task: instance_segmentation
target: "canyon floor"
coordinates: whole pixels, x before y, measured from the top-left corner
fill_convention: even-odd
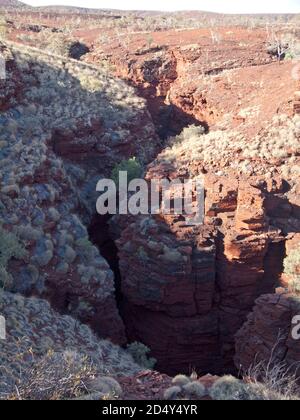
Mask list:
[[[299,399],[300,339],[297,326],[300,314],[300,38],[298,15],[284,16],[245,17],[204,14],[155,14],[51,8],[34,9],[5,3],[0,16],[0,63],[6,72],[0,81],[0,312],[6,321],[6,340],[0,340],[0,399],[174,399]],[[191,225],[184,215],[102,216],[96,213],[97,182],[134,161],[145,180],[203,180],[205,191],[204,224]]]

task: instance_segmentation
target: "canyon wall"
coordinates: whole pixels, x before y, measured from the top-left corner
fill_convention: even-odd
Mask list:
[[[122,283],[122,292],[125,297],[123,304],[123,316],[130,341],[138,340],[149,346],[158,361],[158,369],[171,374],[178,372],[187,372],[194,368],[203,373],[208,372],[217,374],[233,371],[234,337],[245,321],[257,297],[264,293],[273,292],[278,284],[283,267],[285,237],[280,231],[270,225],[266,209],[267,185],[255,184],[254,179],[236,181],[210,176],[205,177],[206,201],[206,224],[197,227],[189,226],[182,217],[140,217],[129,225],[123,232],[118,242]]]
[[[119,344],[124,344],[126,339],[123,322],[119,314],[115,298],[114,275],[107,262],[100,254],[98,249],[90,242],[87,228],[95,212],[96,184],[101,177],[110,176],[112,168],[122,160],[134,156],[143,162],[155,157],[161,145],[143,100],[135,96],[132,88],[91,66],[61,57],[48,54],[36,49],[21,47],[11,43],[7,46],[0,45],[6,56],[6,79],[0,81],[1,93],[0,101],[1,141],[0,147],[1,185],[0,194],[1,244],[12,239],[19,241],[26,251],[22,259],[12,258],[7,267],[1,268],[0,279],[1,287],[10,292],[48,299],[60,313],[68,314],[91,326],[101,337],[108,338]]]
[[[294,318],[300,314],[300,299],[282,290],[278,290],[277,294],[270,294],[261,296],[256,302],[253,312],[249,315],[247,321],[239,331],[236,336],[236,349],[235,362],[237,369],[245,372],[259,362],[270,363],[271,366],[280,364],[287,367],[288,371],[291,375],[295,372],[300,378],[300,341],[292,336],[292,331],[295,326],[292,322]]]

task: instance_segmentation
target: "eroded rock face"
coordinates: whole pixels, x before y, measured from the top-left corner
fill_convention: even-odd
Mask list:
[[[100,45],[96,38],[91,53],[86,55],[85,59],[92,62],[102,62],[104,58],[116,68],[116,74],[124,78],[137,87],[139,94],[147,99],[148,106],[159,133],[163,136],[179,134],[184,127],[190,124],[204,124],[206,128],[214,126],[231,129],[238,127],[250,138],[260,132],[276,113],[292,112],[289,103],[295,90],[294,81],[291,77],[292,63],[284,63],[281,67],[277,65],[277,58],[268,54],[265,33],[258,29],[250,33],[246,30],[235,28],[231,31],[222,31],[222,42],[216,42],[208,30],[198,31],[181,31],[177,33],[154,34],[153,48],[137,47],[141,41],[138,36],[132,38],[126,51],[119,45]],[[278,100],[273,100],[280,97],[280,105]]]
[[[95,210],[97,181],[101,178],[109,176],[112,168],[123,159],[136,156],[142,163],[156,156],[159,141],[143,100],[137,98],[131,88],[93,67],[60,57],[48,55],[40,51],[11,44],[7,51],[8,62],[6,79],[0,83],[4,85],[4,108],[0,105],[1,136],[0,155],[1,176],[0,207],[0,217],[5,231],[14,233],[27,251],[23,261],[12,260],[7,268],[7,278],[0,278],[1,285],[10,291],[28,296],[32,295],[48,299],[56,310],[73,316],[90,325],[100,336],[121,344],[126,342],[123,323],[119,315],[115,299],[114,276],[107,262],[89,240],[87,227]],[[19,96],[19,86],[23,87]]]
[[[141,217],[129,225],[118,242],[122,280],[122,289],[125,299],[123,313],[129,339],[142,341],[150,347],[154,355],[158,360],[158,368],[169,373],[188,372],[191,367],[195,367],[199,372],[223,373],[233,371],[234,336],[245,320],[252,308],[255,300],[261,293],[274,291],[282,270],[284,238],[278,229],[270,227],[265,205],[265,194],[259,183],[253,179],[234,182],[210,175],[205,178],[206,196],[206,225],[195,227],[186,226],[183,218],[171,218]]]
[[[292,237],[299,242],[297,234],[300,230],[299,203],[299,117],[279,116],[249,143],[239,131],[212,131],[205,135],[196,127],[190,127],[177,136],[149,167],[147,179],[193,179],[199,176],[204,177],[205,193],[205,225],[196,228],[186,227],[183,217],[142,218],[130,221],[119,242],[122,289],[126,298],[124,318],[130,340],[139,340],[148,345],[159,362],[159,368],[171,374],[188,371],[192,363],[201,373],[209,372],[218,374],[234,370],[233,360],[235,353],[234,336],[246,320],[259,296],[273,292],[282,283],[283,261],[286,255],[285,242]],[[190,249],[188,256],[182,249],[183,245]]]
[[[207,366],[211,366],[213,362],[218,363],[219,356],[218,351],[218,321],[217,312],[213,307],[215,296],[215,269],[214,265],[216,249],[210,229],[197,235],[192,229],[181,229],[177,226],[170,227],[163,221],[147,218],[142,218],[124,232],[118,244],[120,248],[120,268],[122,276],[122,291],[126,299],[124,303],[123,315],[126,323],[128,336],[130,341],[138,340],[148,344],[158,361],[158,368],[170,372],[176,372],[187,367],[187,360],[192,361],[193,365],[203,369]],[[207,352],[200,354],[195,348],[206,348]]]
[[[300,353],[300,342],[292,337],[292,329],[296,326],[291,323],[295,316],[299,316],[300,312],[300,299],[279,289],[277,294],[261,296],[257,301],[252,313],[248,317],[247,321],[236,335],[236,347],[235,364],[238,369],[248,370],[255,362],[262,361],[276,363],[284,362],[291,369],[291,373],[297,372],[300,377],[299,369]]]

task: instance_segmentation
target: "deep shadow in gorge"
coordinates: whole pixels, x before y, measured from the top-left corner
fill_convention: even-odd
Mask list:
[[[285,242],[271,243],[267,253],[263,258],[263,267],[264,273],[259,274],[255,261],[250,260],[242,267],[240,262],[229,262],[224,254],[223,239],[221,233],[217,242],[216,260],[211,261],[212,266],[208,273],[205,268],[204,273],[201,260],[207,258],[196,250],[197,258],[193,260],[193,272],[178,284],[178,294],[186,293],[190,281],[195,277],[203,286],[203,293],[208,291],[207,288],[212,280],[213,270],[215,265],[215,289],[212,309],[205,315],[195,314],[193,318],[179,316],[181,310],[180,302],[174,305],[174,316],[163,311],[143,307],[144,302],[133,303],[126,294],[126,278],[122,279],[119,262],[119,251],[112,235],[110,226],[111,216],[94,215],[88,230],[91,241],[97,246],[101,254],[107,261],[114,274],[115,280],[117,306],[124,323],[128,342],[138,341],[144,343],[152,350],[152,354],[158,361],[156,368],[161,372],[170,375],[181,373],[190,374],[193,369],[197,370],[199,374],[219,374],[238,373],[234,365],[234,336],[252,310],[256,298],[267,293],[273,293],[278,285],[283,268],[283,262],[285,255]],[[239,316],[233,311],[231,315],[223,309],[232,305],[231,297],[227,295],[230,282],[240,272],[244,276],[251,278],[254,269],[256,276],[250,289],[246,289],[244,299],[239,297]],[[154,280],[156,268],[150,265],[135,273],[139,264],[138,255],[132,254],[133,261],[129,261],[133,283],[136,276],[152,279],[149,285],[150,289],[155,286]],[[195,335],[193,339],[187,332],[191,328],[199,331],[200,336]],[[215,329],[212,324],[219,318],[219,327]],[[178,239],[172,235],[175,244],[179,244]],[[161,271],[161,279],[168,275]],[[125,260],[120,247],[120,256]],[[204,303],[209,296],[204,295]],[[165,348],[169,349],[166,353]]]
[[[161,96],[157,94],[157,89],[161,82],[158,80],[154,80],[150,86],[145,87],[134,80],[129,78],[125,80],[136,90],[136,94],[146,100],[148,110],[151,116],[156,129],[156,133],[162,140],[166,140],[170,137],[177,136],[187,127],[191,125],[202,126],[204,127],[206,132],[210,131],[207,121],[197,119],[192,113],[188,113],[167,99],[168,95],[167,93]]]
[[[108,263],[111,269],[114,274],[115,288],[116,299],[118,308],[121,316],[122,316],[122,303],[123,299],[121,291],[121,275],[119,265],[118,249],[113,238],[112,237],[110,231],[110,227],[109,223],[112,215],[103,215],[95,214],[92,219],[90,224],[88,228],[89,237],[92,243],[99,249],[100,253],[105,259]]]
[[[199,374],[218,374],[237,373],[234,363],[235,349],[234,337],[252,311],[256,299],[261,295],[274,292],[279,283],[285,256],[285,241],[269,243],[267,253],[257,251],[259,244],[249,242],[249,256],[229,259],[224,249],[224,235],[219,231],[218,238],[214,237],[216,248],[216,255],[208,255],[204,252],[205,246],[198,244],[198,236],[182,241],[174,235],[167,223],[162,222],[161,229],[152,241],[161,241],[166,231],[169,236],[172,251],[184,243],[193,249],[193,257],[191,266],[174,273],[174,264],[168,266],[164,273],[160,268],[157,256],[152,259],[143,261],[138,253],[126,256],[124,252],[124,243],[118,249],[110,230],[111,216],[94,215],[88,230],[91,241],[97,246],[101,254],[105,258],[114,274],[117,306],[124,323],[128,342],[138,341],[148,346],[157,360],[157,369],[165,374],[191,373],[191,369],[196,369]],[[202,125],[208,130],[208,125],[193,118],[172,105],[164,104],[162,98],[151,98],[152,107],[148,99],[148,108],[162,140],[171,135],[179,134],[183,128],[191,124]],[[138,229],[127,240],[128,244],[143,235]],[[166,295],[169,301],[165,303],[162,294]],[[120,271],[119,254],[122,262]],[[181,296],[186,296],[181,303]],[[124,272],[124,264],[128,266]],[[180,235],[184,232],[179,230]]]
[[[183,130],[183,129],[191,125],[200,126],[200,125],[204,127],[206,132],[209,132],[209,127],[206,121],[200,121],[191,115],[185,112],[174,104],[166,104],[163,98],[155,97],[148,99],[146,96],[149,111],[151,115],[155,125],[158,136],[163,140],[165,140],[169,137],[178,136]]]

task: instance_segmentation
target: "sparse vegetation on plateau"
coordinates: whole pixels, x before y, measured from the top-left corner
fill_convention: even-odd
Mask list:
[[[258,135],[250,142],[246,140],[242,133],[235,131],[212,131],[205,135],[203,127],[198,127],[192,126],[184,129],[182,133],[178,136],[169,140],[170,146],[158,157],[158,161],[164,161],[173,163],[175,167],[189,165],[193,162],[203,162],[207,167],[212,169],[217,166],[219,172],[221,160],[227,168],[232,168],[239,171],[242,174],[262,174],[266,172],[265,166],[269,166],[269,170],[272,171],[272,162],[274,171],[280,166],[274,162],[281,161],[280,170],[287,179],[296,179],[300,174],[299,166],[292,163],[300,152],[300,139],[299,135],[300,117],[296,116],[291,118],[284,115],[274,117],[274,123],[266,128],[263,133]],[[234,156],[239,156],[237,160],[233,159]]]
[[[0,0],[0,60],[3,65],[0,86],[0,334],[6,333],[6,340],[0,339],[0,400],[98,400],[139,398],[177,400],[300,400],[299,379],[298,313],[300,290],[300,247],[290,250],[297,241],[300,223],[300,88],[294,79],[298,69],[291,60],[300,57],[299,15],[226,15],[199,12],[155,13],[104,10],[96,11],[60,7],[23,10],[5,9],[1,6],[15,0]],[[119,172],[126,172],[128,182],[139,178],[179,180],[204,178],[201,195],[205,223],[198,224],[187,214],[173,214],[103,217],[96,213],[98,179],[111,178],[119,185]],[[256,362],[245,372],[243,366],[249,367],[255,352],[258,358],[268,357],[279,325],[284,331],[284,338],[274,360]],[[235,371],[234,366],[241,371],[238,376],[199,376],[197,372],[218,375]],[[191,205],[197,210],[199,191],[193,191]],[[279,288],[273,293],[280,280],[287,282],[290,290]],[[170,201],[182,200],[175,191]]]
[[[278,29],[277,30],[273,28],[271,31],[268,28],[268,34],[267,51],[269,54],[277,57],[279,61],[286,59],[291,59],[299,57],[300,51],[300,39],[297,33],[291,31],[287,32],[283,32]]]

